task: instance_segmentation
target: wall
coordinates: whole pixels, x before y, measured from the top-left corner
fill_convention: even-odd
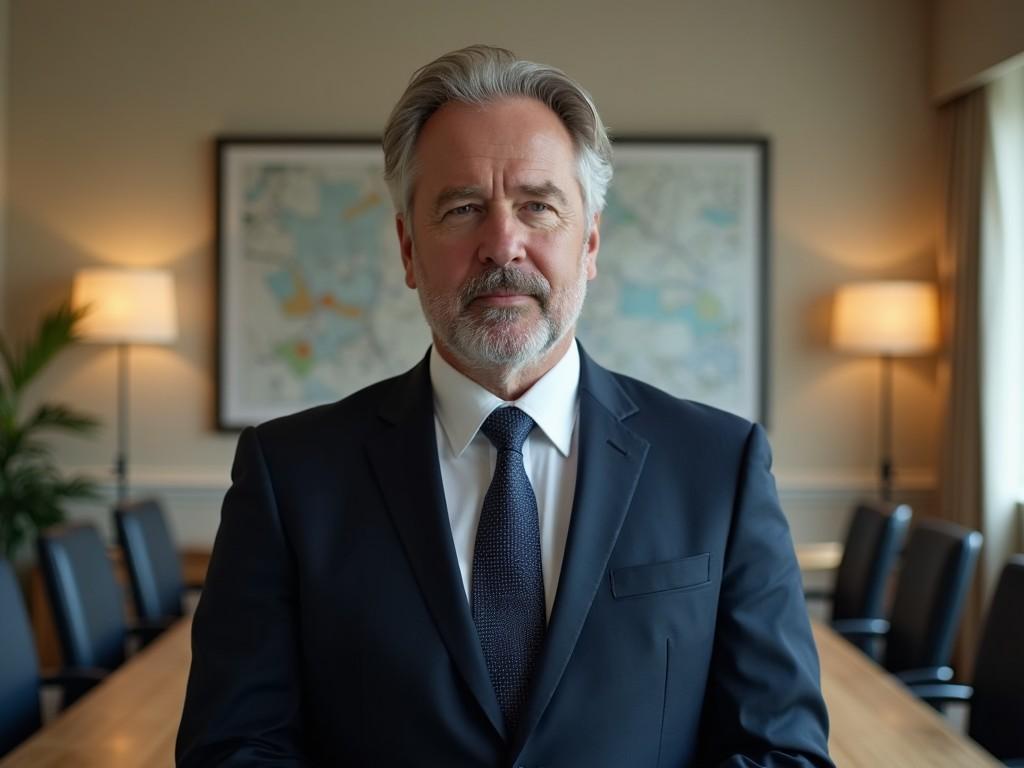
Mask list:
[[[1024,56],[1024,4],[1017,0],[934,0],[932,13],[930,57],[931,61],[931,91],[936,101],[946,101],[965,91],[989,81],[1012,59]]]
[[[8,0],[0,0],[0,334],[4,332],[5,314],[3,310],[4,305],[6,266],[6,244],[7,174],[6,150],[7,146],[7,101],[9,44],[8,31],[9,7]]]
[[[236,438],[213,432],[214,350],[212,137],[221,132],[377,134],[413,69],[446,50],[472,42],[492,42],[564,68],[590,88],[608,124],[620,134],[761,133],[773,140],[772,337],[771,430],[779,484],[798,540],[838,536],[850,500],[874,488],[878,378],[876,361],[839,356],[824,344],[828,296],[839,282],[860,277],[932,277],[936,229],[935,120],[927,88],[927,3],[878,0],[727,0],[622,3],[603,0],[501,4],[454,0],[443,5],[395,0],[350,5],[328,0],[288,4],[266,0],[159,3],[107,0],[15,2],[11,10],[9,270],[3,311],[13,329],[27,331],[42,311],[66,295],[75,269],[104,262],[169,266],[177,275],[182,337],[172,348],[137,349],[132,359],[132,472],[138,489],[158,491],[169,500],[179,534],[186,542],[210,540]],[[42,380],[38,394],[74,401],[109,425],[94,440],[61,440],[60,455],[66,465],[103,473],[113,450],[115,355],[110,349],[81,347],[68,353]],[[902,496],[927,506],[934,483],[938,421],[934,365],[918,360],[897,365],[896,456]],[[105,521],[100,504],[78,511]]]

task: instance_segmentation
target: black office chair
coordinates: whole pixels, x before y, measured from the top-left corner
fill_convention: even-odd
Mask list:
[[[72,524],[49,528],[41,533],[37,541],[40,564],[62,652],[65,667],[97,670],[97,678],[119,666],[125,660],[126,640],[135,635],[143,645],[154,638],[164,626],[141,623],[129,627],[125,618],[122,592],[115,578],[113,567],[98,533],[92,525]],[[65,692],[65,703],[72,703],[84,690],[74,690]]]
[[[5,559],[0,558],[0,613],[4,627],[0,634],[0,757],[5,754],[40,727],[39,688],[40,684],[38,659],[33,642],[29,622],[13,570]]]
[[[855,509],[846,534],[842,557],[836,575],[833,591],[809,590],[805,592],[806,599],[827,599],[832,601],[831,620],[854,618],[880,618],[884,616],[884,600],[887,581],[904,540],[912,515],[911,508],[905,504],[896,505],[884,502],[860,503]]]
[[[45,678],[41,677],[29,620],[12,567],[4,558],[0,558],[0,614],[4,626],[0,634],[0,758],[40,727],[40,687],[45,684],[57,685],[64,689],[65,704],[71,698],[76,698],[98,681],[101,675],[94,670],[67,670],[64,675]]]
[[[182,600],[185,588],[180,558],[159,504],[154,498],[119,505],[114,511],[116,527],[130,577],[137,615],[140,620],[155,623],[181,617],[184,613]]]
[[[981,534],[944,521],[926,520],[918,523],[910,533],[904,554],[889,621],[870,617],[835,620],[833,626],[839,633],[859,643],[871,638],[884,638],[882,665],[908,683],[952,680],[952,672],[948,664],[965,597],[971,583],[982,541]]]
[[[988,614],[976,657],[973,686],[941,684],[915,685],[910,689],[922,699],[939,706],[952,702],[970,702],[968,734],[994,756],[1010,766],[1024,767],[1024,555],[1015,555],[1009,560],[1000,577]]]

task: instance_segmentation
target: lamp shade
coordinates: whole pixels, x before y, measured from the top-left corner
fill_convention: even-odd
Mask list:
[[[832,344],[847,351],[889,355],[910,355],[925,354],[935,349],[938,335],[938,304],[936,287],[933,283],[917,281],[876,281],[847,284],[838,290],[835,298],[832,327]]]
[[[173,279],[170,273],[164,270],[89,268],[75,274],[72,291],[72,305],[76,308],[89,307],[78,328],[84,340],[102,343],[170,343],[177,338],[177,318]]]

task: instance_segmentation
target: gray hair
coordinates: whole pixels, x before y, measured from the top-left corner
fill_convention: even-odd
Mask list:
[[[582,192],[588,230],[595,214],[603,210],[606,191],[613,175],[611,142],[591,97],[580,85],[556,68],[518,59],[510,50],[482,45],[473,45],[444,55],[416,71],[389,117],[384,133],[385,177],[396,212],[404,215],[411,210],[413,184],[415,175],[414,149],[422,128],[433,113],[448,102],[482,105],[503,98],[527,97],[543,103],[557,115],[572,137],[577,161],[577,178]]]

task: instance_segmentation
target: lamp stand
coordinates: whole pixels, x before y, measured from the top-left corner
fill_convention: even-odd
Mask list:
[[[126,500],[128,490],[127,467],[127,459],[129,423],[129,344],[121,342],[117,344],[118,366],[118,379],[117,396],[118,402],[117,451],[115,459],[114,469],[117,480],[117,501],[119,505]]]
[[[884,353],[881,357],[881,389],[880,458],[880,486],[881,498],[885,501],[890,501],[892,493],[893,468],[892,459],[892,362],[892,356]]]

